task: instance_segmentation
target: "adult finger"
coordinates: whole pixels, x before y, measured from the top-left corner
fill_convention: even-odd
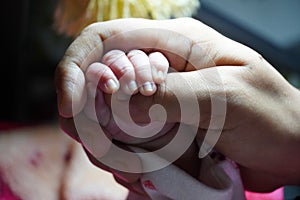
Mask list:
[[[108,138],[99,123],[89,119],[85,114],[86,113],[82,112],[79,114],[75,116],[77,117],[74,117],[74,125],[77,131],[78,136],[82,145],[92,154],[96,157],[100,158],[106,155],[109,150],[110,152],[111,144],[112,146],[111,138]]]
[[[71,64],[66,67],[61,67],[66,65],[62,61],[59,66],[62,66],[57,68],[55,77],[56,79],[56,86],[57,100],[59,115],[65,118],[69,118],[78,113],[82,110],[86,101],[87,97],[87,93],[85,86],[85,80],[83,72],[78,67]]]
[[[188,173],[192,176],[196,178],[198,178],[199,166],[201,161],[198,157],[199,149],[195,139],[190,145],[183,149],[182,149],[181,155],[177,156],[179,157],[174,162],[174,164],[182,169]],[[160,136],[160,137],[144,143],[137,144],[136,147],[137,146],[150,152],[155,151],[158,153],[156,150],[160,149],[164,147],[171,142],[178,133],[178,129],[180,125],[178,122],[172,129],[171,129],[165,134]],[[169,149],[168,153],[165,152],[157,155],[167,160],[172,160],[170,154],[171,156],[174,152],[178,152],[178,146],[176,146],[172,147],[177,149]],[[183,125],[181,125],[186,135],[193,131],[190,127]]]
[[[55,74],[55,82],[57,95],[58,105],[58,110],[60,115],[66,118],[69,118],[77,114],[81,111],[84,106],[87,96],[85,86],[85,80],[83,71],[91,64],[99,60],[99,55],[102,55],[103,50],[102,41],[96,34],[83,34],[75,40],[73,42],[68,48],[65,53],[62,59],[59,63],[56,69]]]
[[[75,126],[73,118],[65,118],[61,116],[59,116],[59,124],[61,129],[72,138],[78,142],[80,143],[81,142]]]
[[[142,187],[139,181],[139,179],[141,176],[141,174],[127,174],[123,172],[117,171],[113,169],[99,161],[99,159],[95,158],[95,156],[90,153],[86,148],[85,150],[87,156],[91,162],[91,163],[100,168],[108,172],[112,173],[112,174],[117,182],[131,191],[135,192],[141,195],[145,195],[146,193],[144,192]]]
[[[98,158],[93,154],[85,147],[84,148],[90,160],[94,165],[99,167],[103,169],[112,173],[116,179],[117,179],[123,183],[122,185],[126,185],[125,184],[129,185],[138,181],[141,176],[141,173],[131,173],[125,172],[121,170],[115,169],[106,163],[103,162],[103,158]],[[129,158],[123,158],[123,160],[118,159],[118,161],[120,161],[125,168],[123,169],[126,169],[127,165],[124,163],[128,162],[132,162],[138,165],[140,165],[140,161],[138,156],[133,155]],[[113,160],[116,159],[116,157],[110,154],[108,155],[112,157],[109,159]],[[129,150],[126,146],[125,149]],[[121,145],[123,149],[125,147],[123,146]]]

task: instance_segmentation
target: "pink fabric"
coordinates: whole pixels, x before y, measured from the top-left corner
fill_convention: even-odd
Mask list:
[[[247,191],[245,191],[245,194],[246,200],[284,200],[283,188],[280,188],[270,193],[255,193]],[[0,200],[20,200],[21,198],[17,196],[12,192],[10,188],[3,179],[0,172]],[[9,130],[21,128],[29,126],[28,124],[14,123],[8,122],[10,123],[0,122],[0,131],[4,131]]]
[[[0,171],[0,200],[21,200],[21,198],[16,195],[11,189],[9,185],[5,182]],[[4,131],[14,130],[15,129],[22,128],[28,126],[27,124],[11,122],[0,122],[0,135],[2,131],[4,133],[5,133]]]
[[[21,200],[21,198],[20,198],[12,192],[10,188],[3,179],[1,175],[1,172],[0,174],[0,200]]]
[[[284,200],[284,195],[283,188],[280,188],[270,193],[257,193],[246,191],[245,194],[247,200]]]

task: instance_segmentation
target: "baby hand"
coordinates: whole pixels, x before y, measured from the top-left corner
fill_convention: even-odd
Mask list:
[[[159,52],[155,52],[148,55],[140,50],[133,50],[126,54],[122,51],[118,50],[111,50],[103,56],[101,63],[94,63],[89,66],[86,72],[87,81],[91,82],[97,85],[104,93],[111,94],[121,89],[125,94],[130,95],[140,92],[142,95],[149,96],[155,93],[157,88],[155,84],[161,84],[165,80],[167,72],[169,67],[169,63],[163,54]]]

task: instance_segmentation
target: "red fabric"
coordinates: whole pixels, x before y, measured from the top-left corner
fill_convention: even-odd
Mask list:
[[[284,195],[283,188],[284,187],[280,188],[270,193],[255,193],[247,191],[245,193],[246,199],[249,200],[284,200]]]

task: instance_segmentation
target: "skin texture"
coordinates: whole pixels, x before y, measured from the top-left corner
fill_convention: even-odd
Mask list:
[[[221,128],[222,133],[216,145],[215,149],[234,161],[239,165],[245,189],[262,192],[271,191],[283,185],[292,184],[300,184],[300,156],[300,122],[300,92],[286,81],[261,55],[249,48],[225,37],[199,21],[188,18],[181,18],[171,20],[165,20],[125,19],[93,24],[88,27],[78,36],[67,50],[56,70],[56,83],[61,126],[63,130],[75,139],[80,141],[72,117],[78,114],[84,118],[91,133],[96,122],[82,112],[89,99],[88,87],[84,74],[88,66],[100,60],[106,53],[113,49],[119,49],[125,52],[136,49],[141,49],[148,54],[154,52],[161,52],[167,59],[171,67],[180,73],[168,74],[164,84],[156,88],[156,93],[151,96],[136,94],[131,99],[131,106],[134,113],[133,119],[141,123],[149,123],[148,110],[154,104],[162,104],[168,114],[167,123],[174,124],[181,122],[193,126],[193,112],[190,117],[180,118],[180,109],[175,97],[181,97],[188,105],[190,93],[196,94],[201,115],[197,137],[203,139],[211,120],[217,121],[224,116],[211,116],[211,96],[216,97],[217,101],[226,103],[226,117],[224,126],[214,128],[213,132]],[[115,171],[100,163],[87,151],[91,161],[96,165],[113,173],[118,182],[137,192],[143,193],[138,183],[139,174],[131,174]],[[193,146],[175,163],[190,174],[194,173],[199,164],[197,157],[198,149]],[[101,116],[111,116],[101,122],[107,133],[112,138],[123,134],[116,126],[109,109],[96,107],[97,114]],[[162,146],[172,138],[172,134],[176,134],[176,126],[172,126],[161,137],[145,142],[140,142],[139,146],[149,150]],[[103,96],[99,99],[101,106],[105,100],[109,106],[110,96],[97,92],[94,96]],[[182,77],[189,82],[192,91],[186,89],[186,85],[179,81]],[[222,79],[222,84],[216,82],[217,78]],[[226,99],[222,98],[222,93],[226,93]]]
[[[98,86],[99,89],[108,94],[114,93],[118,90],[121,84],[121,89],[124,94],[131,95],[137,93],[138,91],[142,94],[146,96],[153,95],[156,91],[156,84],[162,83],[166,77],[169,66],[168,60],[159,52],[154,52],[148,55],[146,55],[143,51],[137,50],[133,50],[125,54],[125,52],[118,50],[112,50],[105,54],[102,59],[101,63],[99,62],[91,64],[88,68],[85,75],[87,80],[93,84]]]

